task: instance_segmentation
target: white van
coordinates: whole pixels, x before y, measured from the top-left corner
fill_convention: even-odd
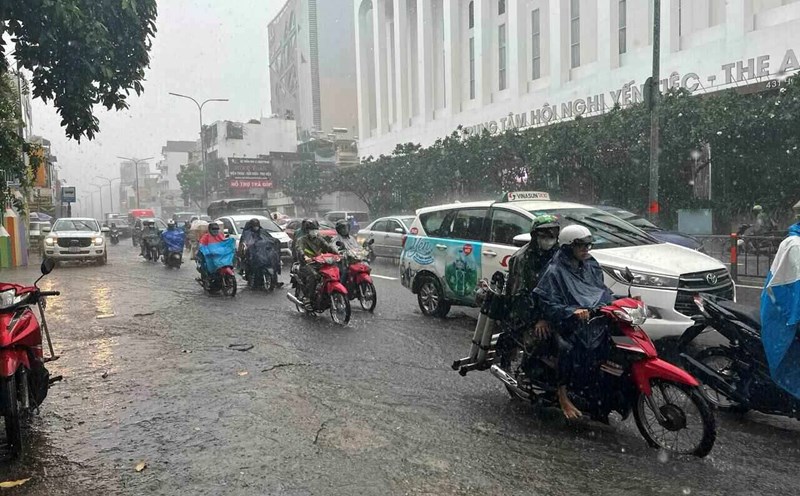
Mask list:
[[[426,315],[445,316],[452,305],[475,306],[476,285],[481,278],[489,278],[497,271],[507,271],[508,259],[517,249],[513,244],[514,237],[529,233],[533,219],[540,214],[555,214],[563,227],[572,224],[582,225],[590,229],[595,238],[592,254],[603,267],[606,285],[616,294],[626,293],[628,287],[621,274],[627,266],[634,273],[635,279],[632,294],[641,296],[648,306],[650,313],[644,328],[652,339],[679,335],[694,322],[688,317],[697,313],[692,300],[694,293],[703,292],[731,299],[735,298],[735,287],[725,266],[717,260],[690,249],[658,241],[639,229],[605,211],[579,204],[550,201],[548,193],[520,192],[504,195],[503,200],[452,204],[419,209],[405,240],[400,263],[401,283],[417,295],[420,309]]]

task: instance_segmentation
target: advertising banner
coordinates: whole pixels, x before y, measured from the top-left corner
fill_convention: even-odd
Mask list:
[[[230,179],[230,189],[244,189],[267,188],[272,188],[273,184],[271,179]]]
[[[228,174],[230,179],[235,180],[264,180],[272,182],[273,167],[270,158],[228,158]]]

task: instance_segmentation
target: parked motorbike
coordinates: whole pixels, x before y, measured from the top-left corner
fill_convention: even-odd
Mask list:
[[[177,230],[169,231],[169,230],[162,233],[162,237],[164,252],[162,255],[162,262],[166,267],[178,269],[181,267],[182,263],[183,250],[185,241],[185,235],[183,231]]]
[[[694,318],[696,323],[684,332],[678,343],[678,349],[687,366],[703,383],[701,390],[709,402],[721,410],[743,413],[749,410],[755,410],[768,414],[780,415],[800,419],[800,398],[795,397],[776,384],[772,379],[761,339],[761,320],[758,310],[707,294],[701,294],[693,297],[700,314]],[[711,327],[727,339],[727,344],[706,348],[697,353],[690,354],[687,350],[689,346],[707,327]]]
[[[118,229],[112,229],[109,234],[111,245],[115,245],[119,244],[120,238],[120,233]]]
[[[309,262],[310,266],[322,276],[322,282],[315,288],[305,288],[300,272],[301,266],[297,263],[293,264],[291,271],[291,284],[295,293],[287,292],[287,298],[294,304],[299,312],[310,314],[318,314],[329,310],[333,322],[342,326],[349,322],[351,314],[351,309],[348,291],[340,280],[339,265],[342,259],[338,254],[320,254]],[[308,302],[304,302],[305,295],[309,295]]]
[[[235,251],[235,239],[229,238],[221,242],[199,246],[196,258],[197,268],[201,275],[197,280],[206,292],[210,294],[217,294],[221,292],[224,296],[235,297],[237,290],[237,283],[233,266]]]
[[[704,457],[712,450],[716,436],[716,423],[712,410],[700,391],[700,383],[687,372],[659,358],[655,346],[640,326],[646,321],[646,308],[643,302],[630,296],[626,297],[619,298],[609,305],[591,310],[591,320],[581,332],[606,326],[610,332],[599,334],[610,339],[608,357],[599,363],[595,382],[589,387],[569,387],[571,398],[578,408],[602,421],[609,411],[617,411],[625,420],[632,412],[638,430],[650,446],[677,453]],[[512,397],[524,399],[545,406],[558,406],[557,356],[549,342],[535,339],[530,334],[530,325],[516,329],[506,320],[511,297],[503,292],[505,275],[497,271],[490,282],[482,279],[481,286],[485,296],[469,356],[454,362],[452,367],[463,375],[472,370],[488,370],[504,384]],[[560,347],[570,346],[556,334],[554,338]],[[626,271],[628,281],[633,281],[633,275]]]
[[[343,269],[345,273],[345,280],[343,281],[348,293],[350,300],[358,299],[361,306],[366,311],[373,312],[377,303],[377,293],[371,275],[371,268],[369,264],[369,252],[367,246],[371,249],[371,245],[374,243],[374,239],[367,242],[363,245],[365,249],[358,252],[346,252],[344,245],[340,242],[336,243],[342,253],[343,259]]]
[[[47,396],[49,386],[54,382],[61,380],[60,376],[51,378],[45,364],[58,358],[54,352],[45,317],[46,297],[60,295],[59,291],[43,291],[37,286],[39,281],[54,269],[56,263],[51,259],[45,259],[40,267],[42,275],[31,287],[8,283],[0,283],[0,410],[4,418],[6,433],[6,441],[13,457],[21,457],[25,451],[22,433],[22,420],[37,410]],[[42,350],[42,331],[47,341],[50,356],[44,357]],[[34,306],[39,309],[40,322],[32,310]]]

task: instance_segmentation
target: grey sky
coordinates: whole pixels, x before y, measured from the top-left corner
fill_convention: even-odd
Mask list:
[[[286,0],[159,0],[158,30],[153,46],[150,69],[146,71],[145,92],[140,98],[130,98],[130,109],[120,112],[108,112],[101,108],[96,113],[100,121],[101,133],[92,141],[82,140],[80,144],[66,139],[59,125],[60,119],[52,107],[34,100],[33,132],[50,139],[59,164],[61,177],[79,188],[95,181],[94,176],[119,177],[118,156],[156,157],[152,165],[159,159],[162,145],[168,140],[195,140],[199,134],[199,116],[193,102],[168,95],[169,91],[190,95],[199,100],[209,98],[229,98],[229,103],[208,103],[204,108],[204,121],[208,123],[218,119],[247,120],[270,114],[267,26],[284,4]]]

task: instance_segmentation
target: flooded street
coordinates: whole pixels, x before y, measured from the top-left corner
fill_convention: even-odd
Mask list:
[[[465,378],[450,370],[450,362],[466,353],[475,310],[455,310],[445,322],[422,317],[413,296],[401,287],[391,264],[376,264],[378,305],[374,316],[355,308],[349,327],[336,328],[327,316],[316,318],[301,316],[281,293],[269,295],[242,289],[235,299],[206,296],[196,282],[193,263],[175,271],[136,259],[136,251],[125,242],[112,248],[108,267],[62,267],[45,279],[42,288],[61,290],[62,297],[49,299],[48,317],[59,360],[49,366],[53,375],[64,375],[64,381],[54,386],[31,427],[29,454],[24,462],[0,466],[0,480],[32,478],[26,485],[5,492],[25,495],[84,494],[376,494],[616,494],[797,494],[800,490],[795,472],[800,460],[800,422],[756,414],[740,417],[718,414],[718,441],[707,459],[671,458],[647,447],[631,420],[604,426],[587,420],[567,425],[557,410],[541,410],[510,398],[500,383],[487,373],[473,372]],[[3,279],[24,282],[35,280],[36,270],[5,271]],[[135,468],[142,460],[147,467],[139,473]]]

